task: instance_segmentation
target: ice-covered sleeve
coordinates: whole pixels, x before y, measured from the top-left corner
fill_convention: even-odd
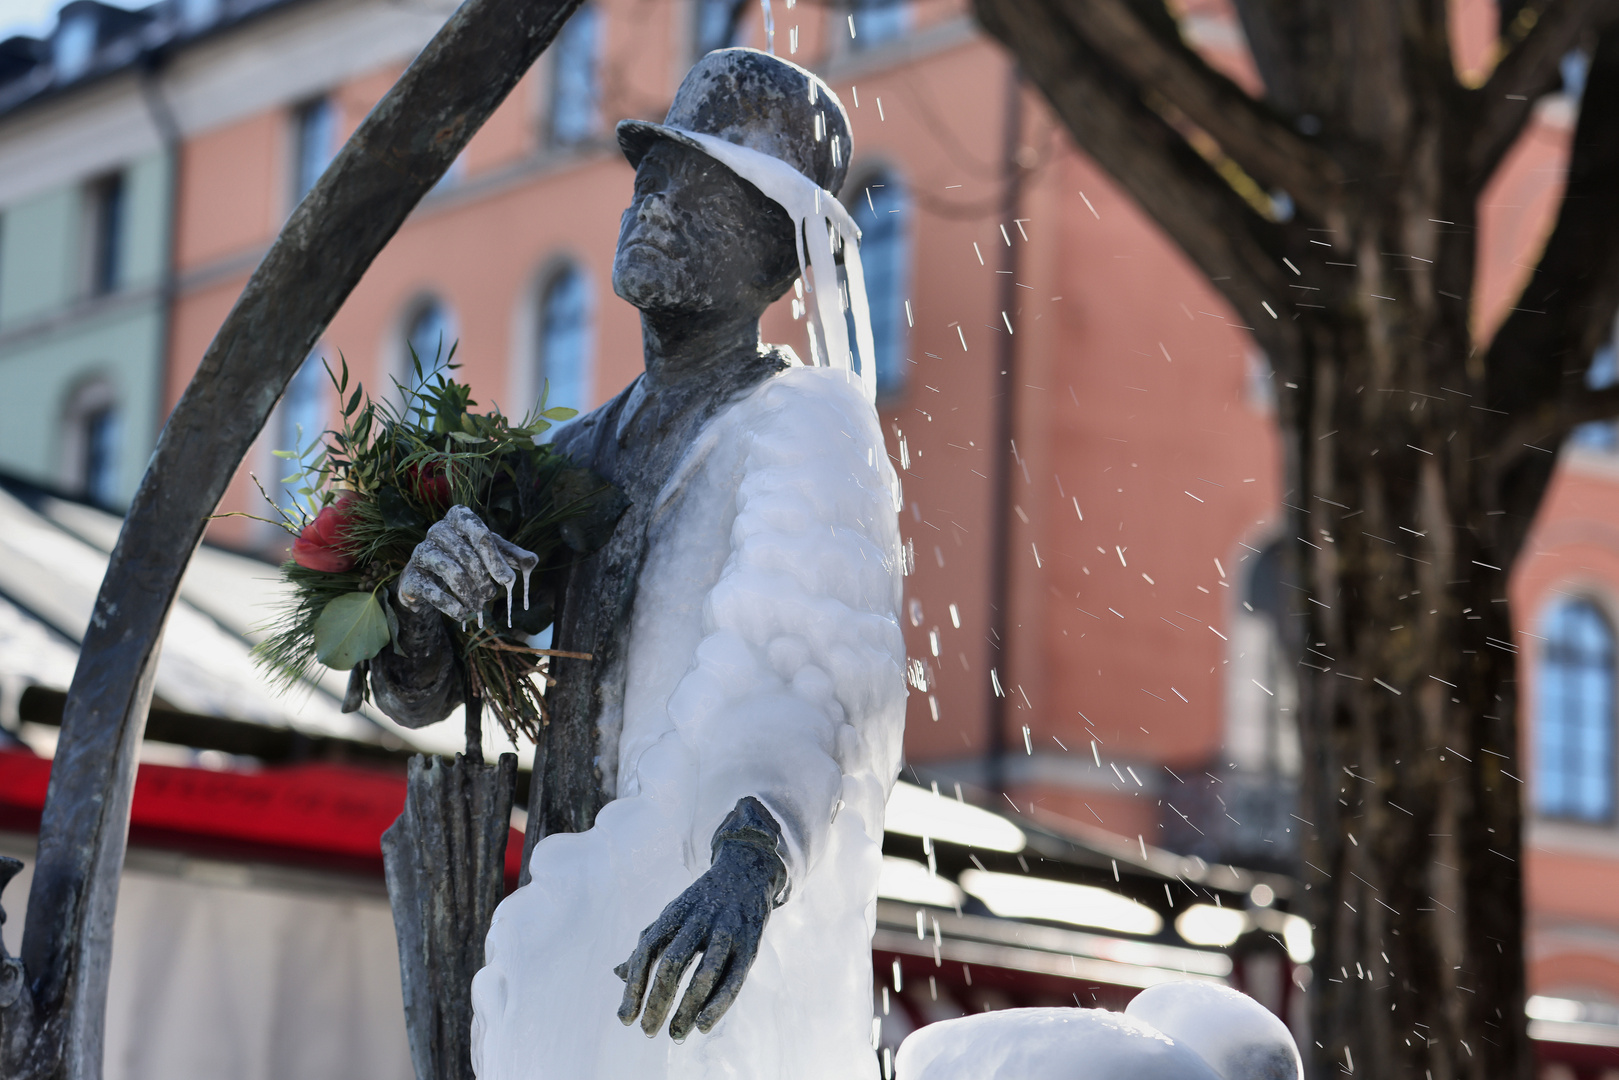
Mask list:
[[[670,699],[671,719],[700,762],[692,850],[706,853],[708,835],[742,796],[758,797],[784,827],[789,874],[796,882],[815,864],[848,776],[864,790],[886,793],[898,769],[905,699],[904,642],[898,619],[902,577],[897,518],[898,486],[873,408],[841,372],[808,368],[776,381],[745,415],[729,557],[703,608],[703,634],[694,663]]]

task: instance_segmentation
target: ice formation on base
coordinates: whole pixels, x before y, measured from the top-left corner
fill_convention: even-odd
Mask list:
[[[870,1040],[872,973],[869,952],[881,855],[883,805],[899,766],[905,695],[897,483],[876,416],[856,375],[841,369],[796,367],[756,388],[710,422],[659,497],[630,631],[616,798],[601,811],[591,831],[546,837],[533,850],[532,880],[498,908],[486,944],[487,965],[474,980],[474,1067],[481,1080],[600,1080],[744,1077],[801,1080],[877,1075]],[[615,1018],[623,985],[611,969],[630,955],[640,931],[710,865],[709,838],[725,814],[745,795],[759,797],[785,827],[791,899],[772,914],[756,961],[735,1004],[712,1032],[675,1045],[665,1033],[651,1039]]]
[[[986,1080],[995,1076],[1027,1080],[1217,1080],[1217,1075],[1197,1055],[1142,1021],[1103,1009],[1057,1008],[1015,1009],[984,1013],[928,1025],[906,1037],[895,1060],[895,1074],[905,1080]]]
[[[1222,1080],[1296,1080],[1303,1075],[1301,1057],[1291,1034],[1283,1021],[1251,998],[1229,987],[1201,982],[1165,983],[1142,991],[1126,1006],[1125,1015],[1145,1022],[1196,1052]]]
[[[1002,1076],[1022,1080],[1300,1080],[1303,1072],[1297,1048],[1284,1024],[1251,998],[1223,986],[1191,981],[1161,984],[1141,992],[1121,1014],[1098,1009],[1032,1008],[985,1013],[929,1025],[907,1036],[897,1055],[894,1072],[905,1080],[979,1080]]]

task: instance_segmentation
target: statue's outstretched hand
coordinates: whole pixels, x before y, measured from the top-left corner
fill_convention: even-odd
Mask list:
[[[713,837],[711,868],[667,906],[653,925],[644,930],[631,957],[614,970],[627,985],[617,1016],[627,1026],[634,1022],[646,998],[640,1027],[650,1037],[656,1035],[669,1011],[683,975],[698,954],[703,957],[669,1026],[670,1036],[681,1042],[694,1026],[707,1034],[733,1003],[754,960],[770,911],[784,901],[788,880],[786,867],[777,853],[781,827],[756,798],[742,798]]]
[[[452,507],[443,519],[429,528],[426,539],[418,544],[401,576],[397,589],[400,601],[409,610],[419,614],[431,608],[463,623],[475,618],[488,602],[504,592],[509,596],[520,575],[526,588],[527,575],[538,565],[538,557],[495,534],[467,507],[459,505]]]

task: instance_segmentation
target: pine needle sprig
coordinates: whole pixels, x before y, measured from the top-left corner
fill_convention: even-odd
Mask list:
[[[394,393],[374,400],[352,378],[345,359],[327,370],[339,402],[340,423],[302,450],[275,452],[299,467],[281,483],[294,496],[291,507],[276,506],[286,531],[301,538],[320,533],[338,569],[311,569],[291,559],[281,568],[294,596],[271,623],[255,655],[285,689],[309,678],[317,663],[366,662],[398,633],[391,590],[430,528],[454,505],[468,506],[496,534],[539,556],[533,582],[541,600],[503,627],[502,610],[492,610],[477,628],[445,620],[472,691],[481,696],[509,735],[535,737],[548,720],[544,698],[550,652],[528,644],[551,620],[550,586],[575,562],[604,544],[628,502],[618,490],[539,440],[549,428],[576,415],[575,409],[546,403],[514,421],[498,408],[478,412],[469,386],[455,380],[455,346],[429,369],[413,351],[410,385],[393,380]],[[348,596],[343,611],[357,614],[340,650],[321,649],[319,625],[331,604]]]

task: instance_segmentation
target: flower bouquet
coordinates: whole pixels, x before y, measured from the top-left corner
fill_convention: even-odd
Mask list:
[[[427,377],[414,357],[416,390],[400,386],[395,400],[371,400],[357,382],[351,393],[347,362],[330,374],[341,404],[341,424],[302,449],[275,453],[302,466],[282,482],[294,492],[293,507],[279,508],[280,525],[295,536],[290,557],[281,570],[293,593],[254,652],[285,688],[305,680],[316,663],[353,672],[346,707],[356,707],[369,693],[364,676],[367,662],[399,638],[399,619],[391,589],[431,527],[456,505],[469,507],[494,534],[539,556],[533,598],[525,575],[521,607],[509,603],[466,625],[444,619],[465,674],[468,696],[486,703],[509,735],[535,738],[547,719],[542,687],[551,651],[531,647],[528,640],[551,624],[555,587],[569,566],[603,545],[628,504],[622,493],[587,469],[580,468],[536,438],[557,422],[576,416],[575,409],[541,403],[536,411],[516,422],[496,410],[475,413],[469,387],[453,379],[453,362]]]

